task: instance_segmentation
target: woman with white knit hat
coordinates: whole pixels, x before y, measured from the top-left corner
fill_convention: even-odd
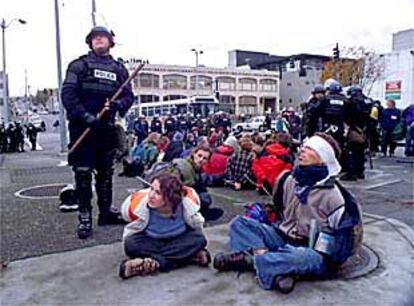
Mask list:
[[[274,189],[274,202],[280,213],[278,223],[267,224],[251,218],[240,216],[232,220],[229,232],[231,253],[225,253],[217,254],[214,259],[214,267],[220,271],[234,270],[243,271],[249,270],[254,271],[261,287],[265,289],[276,289],[284,293],[288,293],[293,290],[295,282],[294,277],[301,275],[322,275],[327,272],[332,263],[333,256],[332,245],[339,248],[342,253],[345,248],[346,260],[355,249],[337,239],[336,233],[340,230],[345,211],[345,197],[343,192],[335,182],[341,168],[337,159],[340,152],[339,146],[331,136],[324,134],[317,134],[306,141],[301,148],[298,160],[298,164],[291,173],[282,173],[276,181]],[[331,237],[324,233],[332,233]]]

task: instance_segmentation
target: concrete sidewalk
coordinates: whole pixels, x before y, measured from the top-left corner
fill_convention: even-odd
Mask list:
[[[138,277],[123,281],[117,276],[119,263],[124,257],[121,243],[91,247],[78,250],[15,261],[1,271],[0,292],[0,305],[135,305],[139,304],[152,305],[209,305],[213,304],[232,305],[267,305],[272,304],[283,305],[319,305],[323,304],[338,305],[414,305],[414,278],[413,274],[414,255],[413,251],[414,241],[413,231],[406,225],[396,220],[371,215],[365,218],[364,243],[378,255],[380,260],[377,268],[369,274],[353,279],[340,279],[325,281],[307,281],[299,282],[291,294],[285,295],[272,291],[264,291],[257,284],[252,273],[245,273],[238,276],[235,272],[217,273],[211,268],[201,268],[192,266],[156,276]],[[220,225],[205,229],[209,240],[209,248],[213,254],[226,249],[227,237],[227,225]]]

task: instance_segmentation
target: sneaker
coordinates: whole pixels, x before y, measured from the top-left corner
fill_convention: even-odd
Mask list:
[[[223,209],[219,208],[209,208],[201,212],[206,221],[213,221],[217,220],[222,216],[224,212]]]
[[[253,256],[251,250],[246,250],[244,251],[235,252],[227,253],[219,253],[214,257],[213,266],[216,270],[221,271],[238,271],[240,272],[253,270]]]
[[[159,262],[154,259],[150,258],[136,258],[134,259],[128,259],[123,261],[120,266],[119,272],[119,276],[123,279],[127,279],[131,277],[140,275],[142,276],[146,275],[153,274],[159,271],[159,266],[160,268]]]
[[[274,289],[275,289],[284,294],[287,294],[293,291],[295,285],[295,281],[293,277],[289,276],[277,276],[274,281]]]
[[[123,225],[128,223],[124,220],[119,212],[113,212],[112,211],[102,214],[101,212],[98,217],[98,224],[99,226],[110,225]]]
[[[201,249],[196,255],[193,259],[193,262],[202,267],[208,267],[211,262],[211,256],[208,250],[206,249]]]

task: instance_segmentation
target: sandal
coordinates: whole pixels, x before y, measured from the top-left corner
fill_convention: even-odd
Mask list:
[[[150,258],[136,258],[134,259],[127,259],[122,262],[120,266],[119,272],[119,276],[123,279],[127,279],[134,276],[142,276],[156,273],[159,269],[159,262],[154,259]]]
[[[201,250],[197,252],[196,256],[194,258],[194,262],[198,264],[199,266],[204,267],[208,267],[211,262],[211,256],[208,250],[206,249],[201,249]]]

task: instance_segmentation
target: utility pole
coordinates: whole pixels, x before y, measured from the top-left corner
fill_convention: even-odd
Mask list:
[[[198,50],[193,48],[193,49],[190,50],[195,53],[196,59],[196,70],[195,68],[196,74],[196,82],[195,86],[196,92],[196,96],[200,95],[199,94],[199,91],[198,76],[199,57],[199,55],[203,54],[203,52],[202,50]]]
[[[5,34],[5,30],[14,22],[12,21],[17,21],[22,24],[26,24],[26,20],[14,18],[7,25],[5,19],[3,18],[1,23],[0,26],[2,29],[2,41],[3,63],[3,97],[4,123],[7,124],[9,120],[8,97],[8,82],[6,70],[6,49]]]
[[[340,54],[339,45],[337,42],[335,48],[333,48],[333,56],[335,63],[335,78],[338,82],[339,80],[339,68]]]
[[[56,47],[57,69],[57,73],[58,85],[57,98],[59,105],[59,117],[60,125],[59,123],[60,130],[61,148],[61,152],[67,152],[67,135],[65,115],[64,108],[61,99],[61,95],[62,73],[61,60],[60,37],[60,30],[59,11],[59,7],[58,0],[55,0],[55,20],[56,42]]]
[[[95,0],[92,0],[92,22],[94,28],[96,25],[96,4]]]

